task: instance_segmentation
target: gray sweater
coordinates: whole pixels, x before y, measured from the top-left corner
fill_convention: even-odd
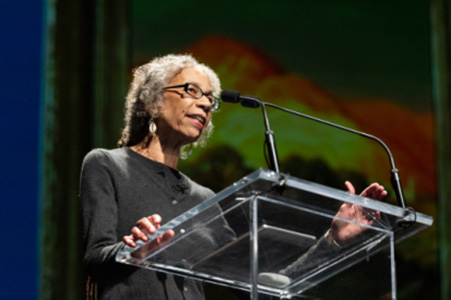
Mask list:
[[[125,235],[129,235],[134,224],[141,218],[157,213],[162,217],[164,223],[183,213],[194,206],[210,198],[214,195],[212,191],[193,182],[186,176],[174,169],[146,158],[126,147],[110,150],[96,149],[87,154],[83,162],[80,189],[83,223],[83,235],[85,247],[84,261],[89,275],[98,285],[98,291],[99,299],[168,299],[172,300],[181,299],[204,299],[203,290],[200,283],[184,278],[121,264],[115,262],[115,254],[125,246],[121,239]]]

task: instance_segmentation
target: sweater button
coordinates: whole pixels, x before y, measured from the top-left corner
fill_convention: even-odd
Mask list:
[[[173,200],[171,201],[173,205],[177,204],[177,200]]]

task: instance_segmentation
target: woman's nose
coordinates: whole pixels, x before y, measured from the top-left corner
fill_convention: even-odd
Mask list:
[[[212,105],[209,98],[205,95],[204,95],[199,99],[198,99],[196,104],[199,106],[200,106],[206,111],[211,111]]]

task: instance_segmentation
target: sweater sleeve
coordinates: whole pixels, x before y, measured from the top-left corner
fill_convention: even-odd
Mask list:
[[[294,262],[288,266],[284,269],[280,271],[280,274],[293,278],[307,273],[328,263],[328,259],[331,255],[334,256],[340,255],[342,253],[342,249],[338,246],[332,245],[328,243],[325,236],[324,236],[319,239],[317,243],[310,248],[305,254],[300,257]]]
[[[84,262],[88,273],[97,283],[111,283],[120,280],[133,271],[130,267],[115,262],[115,255],[125,246],[122,241],[118,240],[116,229],[118,221],[118,211],[114,183],[110,167],[111,163],[106,152],[98,149],[90,152],[84,159],[82,167],[80,185],[80,193],[82,213],[83,236],[85,249]]]

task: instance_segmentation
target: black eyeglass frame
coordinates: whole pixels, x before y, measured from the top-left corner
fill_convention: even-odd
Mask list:
[[[218,97],[215,97],[212,93],[211,95],[212,99],[207,95],[205,94],[201,88],[197,85],[193,83],[187,82],[187,83],[180,85],[179,85],[164,87],[163,90],[165,90],[173,88],[181,88],[183,87],[185,92],[189,95],[193,97],[197,100],[203,98],[201,97],[206,96],[209,100],[211,104],[211,109],[212,111],[216,111],[218,110],[220,105],[220,101]],[[200,92],[200,96],[193,95],[193,94],[189,92],[188,88],[191,84],[192,85],[196,87]]]

